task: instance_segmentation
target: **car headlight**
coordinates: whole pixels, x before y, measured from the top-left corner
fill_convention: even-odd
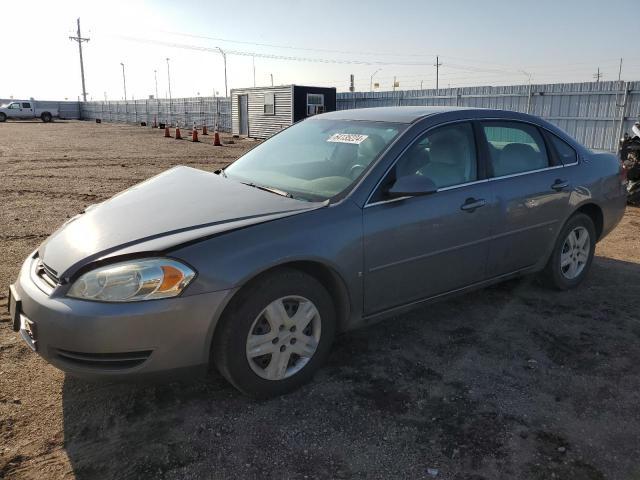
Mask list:
[[[117,263],[97,268],[84,274],[75,281],[66,296],[81,299],[108,302],[126,302],[174,297],[180,294],[195,276],[195,272],[185,265],[175,260],[163,258],[152,258],[154,259],[134,260]]]

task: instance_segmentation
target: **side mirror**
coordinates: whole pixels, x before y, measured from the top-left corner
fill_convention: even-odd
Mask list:
[[[387,191],[387,196],[391,198],[396,198],[408,196],[419,196],[431,194],[436,192],[438,188],[432,180],[427,177],[420,175],[411,175],[407,176],[399,177],[391,187]]]

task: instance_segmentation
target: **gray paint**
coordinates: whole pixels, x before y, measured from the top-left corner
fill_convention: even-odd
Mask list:
[[[308,204],[239,185],[230,180],[185,168],[169,171],[100,205],[52,235],[39,252],[46,263],[65,271],[72,278],[106,255],[114,262],[124,254],[172,256],[196,269],[197,276],[180,298],[116,305],[70,299],[63,296],[70,283],[59,285],[51,291],[40,290],[31,278],[32,257],[26,261],[16,285],[26,316],[36,321],[40,330],[40,353],[58,367],[80,375],[123,375],[109,370],[71,365],[55,357],[55,348],[100,353],[153,349],[152,357],[132,372],[140,374],[204,364],[209,358],[211,339],[223,309],[244,284],[260,273],[277,266],[301,261],[312,263],[335,276],[347,299],[347,312],[339,328],[344,330],[394,315],[416,305],[495,282],[514,275],[538,271],[545,265],[560,229],[572,213],[584,205],[594,205],[603,212],[603,236],[609,233],[623,216],[626,201],[625,190],[620,181],[618,158],[609,154],[593,154],[547,122],[519,113],[473,109],[386,110],[378,112],[379,120],[400,119],[410,125],[380,157],[366,175],[349,192],[334,203]],[[380,201],[369,200],[400,154],[422,133],[444,123],[474,120],[480,118],[509,119],[536,124],[568,141],[578,152],[579,163],[501,178],[488,178],[441,190],[428,196]],[[487,205],[470,213],[459,209],[469,197],[485,199]],[[550,187],[554,179],[566,179],[570,186],[560,195]],[[371,112],[336,112],[325,117],[354,118]],[[74,230],[74,224],[94,233],[87,239]],[[256,220],[238,225],[240,217]],[[175,205],[162,197],[177,201]]]

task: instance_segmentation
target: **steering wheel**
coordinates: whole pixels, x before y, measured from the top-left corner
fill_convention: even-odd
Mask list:
[[[364,165],[359,164],[355,164],[350,168],[349,175],[351,179],[356,179],[365,169]]]

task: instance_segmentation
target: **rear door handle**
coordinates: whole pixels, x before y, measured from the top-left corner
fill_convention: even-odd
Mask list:
[[[465,202],[460,208],[464,211],[471,212],[475,211],[476,209],[486,205],[486,201],[483,199],[468,198]]]
[[[568,187],[569,186],[569,182],[564,180],[558,179],[557,179],[553,185],[552,184],[551,188],[556,191],[560,191]]]

